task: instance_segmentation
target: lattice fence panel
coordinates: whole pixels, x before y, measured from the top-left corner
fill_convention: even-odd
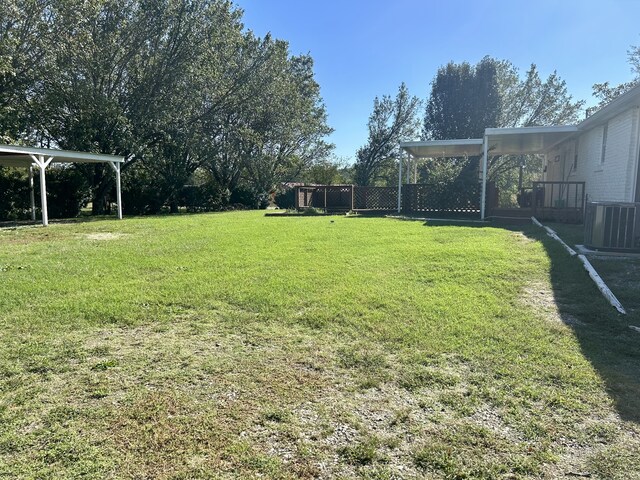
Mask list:
[[[446,184],[442,183],[436,184],[407,184],[403,186],[403,211],[408,213],[417,212],[447,212],[474,213],[480,211],[480,191],[481,187],[479,183],[468,184],[456,182],[457,183]]]
[[[354,189],[354,210],[377,210],[381,211],[386,210],[393,210],[397,209],[397,187],[377,187],[369,186],[365,187],[361,186],[356,186]]]

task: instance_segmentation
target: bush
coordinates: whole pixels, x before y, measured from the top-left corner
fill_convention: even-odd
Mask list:
[[[61,167],[57,166],[46,169],[46,178],[48,214],[50,218],[64,218],[75,217],[79,214],[82,207],[90,200],[90,189],[83,174],[74,168],[69,166]],[[30,218],[30,196],[27,169],[2,168],[0,172],[0,220],[17,220]],[[37,207],[40,208],[40,193],[39,170],[34,168],[34,182]]]
[[[275,202],[278,207],[284,209],[291,209],[295,208],[295,188],[286,188],[281,191],[277,192],[275,196]]]
[[[48,195],[48,214],[50,218],[69,218],[78,216],[83,206],[87,204],[90,199],[90,188],[83,174],[72,167],[66,166],[64,167],[51,168],[46,170],[46,187]],[[37,182],[37,191],[39,196],[39,182]]]
[[[229,203],[232,205],[241,205],[249,209],[266,209],[269,202],[269,195],[264,192],[258,192],[255,190],[245,186],[240,186],[233,190],[230,196]]]
[[[26,170],[0,167],[0,220],[16,220],[28,218],[30,214],[30,198],[28,180]]]

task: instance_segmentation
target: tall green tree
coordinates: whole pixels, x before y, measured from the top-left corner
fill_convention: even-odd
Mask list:
[[[477,65],[472,65],[467,62],[456,64],[451,62],[439,69],[433,81],[430,95],[426,105],[422,136],[428,140],[436,140],[462,138],[477,138],[482,136],[485,128],[498,126],[502,104],[502,99],[499,94],[498,79],[498,62],[489,57],[485,57]]]
[[[516,127],[545,126],[577,123],[585,103],[581,100],[575,100],[569,92],[565,81],[554,71],[545,80],[541,79],[536,65],[532,64],[525,74],[524,78],[520,78],[518,69],[508,61],[497,62],[497,78],[499,86],[501,112],[498,118],[498,126],[503,128]]]
[[[3,0],[0,4],[0,142],[9,143],[20,141],[34,141],[33,132],[29,125],[35,118],[32,111],[34,88],[45,76],[44,60],[50,51],[50,39],[48,25],[50,21],[49,0]]]
[[[358,185],[366,186],[379,181],[387,183],[390,177],[389,170],[394,168],[399,157],[399,141],[414,138],[419,129],[418,111],[422,102],[416,97],[410,94],[406,85],[402,82],[395,97],[386,95],[374,98],[374,106],[368,122],[368,142],[356,152],[355,181]]]
[[[587,109],[587,115],[591,115],[620,95],[640,84],[640,46],[632,46],[627,50],[628,59],[633,77],[632,80],[616,85],[612,85],[607,81],[601,83],[597,83],[592,86],[593,96],[597,98],[600,102],[595,106]]]

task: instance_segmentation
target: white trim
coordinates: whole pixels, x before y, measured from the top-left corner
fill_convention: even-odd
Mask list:
[[[410,141],[400,142],[400,147],[404,149],[412,147],[429,146],[456,146],[460,145],[464,146],[471,145],[482,145],[483,141],[482,139],[455,139],[451,140],[443,140],[421,141]]]
[[[578,126],[574,125],[561,125],[557,126],[527,127],[497,128],[485,128],[485,136],[497,135],[533,134],[540,133],[569,133],[578,132]]]
[[[588,130],[599,125],[624,112],[631,108],[640,104],[640,85],[638,85],[628,91],[617,97],[608,104],[581,122],[578,126],[581,130]],[[635,100],[636,104],[632,105]]]
[[[639,188],[638,181],[638,177],[640,166],[640,107],[637,107],[636,110],[637,115],[636,116],[637,125],[636,134],[636,138],[635,165],[633,177],[633,189],[632,187],[630,202],[635,202],[638,200],[636,197]]]

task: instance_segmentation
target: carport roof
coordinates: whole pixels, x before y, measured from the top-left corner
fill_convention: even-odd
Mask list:
[[[567,126],[533,127],[507,128],[489,128],[485,130],[485,137],[487,141],[488,149],[491,155],[528,154],[544,153],[550,150],[555,146],[573,136],[578,130],[577,126],[571,125]],[[401,142],[400,147],[414,157],[445,157],[480,156],[483,152],[483,139],[457,139],[453,140],[446,140],[411,142]]]
[[[111,162],[124,163],[124,158],[118,156],[71,151],[45,148],[28,147],[9,145],[0,145],[0,165],[4,166],[21,167],[28,167],[34,163],[33,156],[37,156],[52,157],[53,163],[91,163]]]
[[[457,139],[455,140],[444,140],[426,141],[404,142],[399,143],[402,148],[414,157],[450,157],[477,156],[482,154],[483,144],[483,139]]]
[[[489,128],[484,131],[488,141],[488,146],[489,152],[493,155],[526,154],[539,154],[544,153],[571,137],[578,131],[578,127],[573,125],[567,126],[530,127],[512,128]]]

